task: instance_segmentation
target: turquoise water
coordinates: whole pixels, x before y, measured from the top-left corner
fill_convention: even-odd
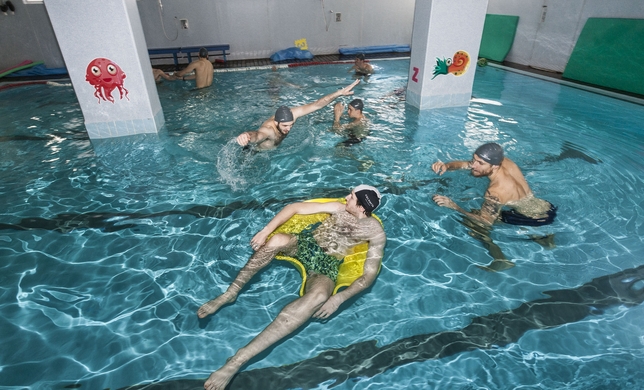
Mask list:
[[[435,358],[420,355],[411,341],[399,350],[395,363],[381,365],[378,355],[369,356],[370,346],[385,348],[418,335],[441,335],[438,351],[455,348],[455,333],[475,321],[519,308],[524,304],[553,297],[556,305],[591,280],[642,265],[644,132],[644,107],[488,67],[477,69],[471,106],[420,113],[389,93],[406,84],[409,62],[374,61],[377,74],[354,89],[372,123],[368,139],[352,147],[337,146],[346,136],[330,132],[332,106],[300,119],[279,150],[248,156],[230,141],[242,131],[255,129],[280,106],[306,104],[351,82],[346,65],[307,66],[273,72],[262,70],[216,74],[214,88],[194,92],[188,83],[162,83],[157,85],[167,124],[158,135],[90,142],[84,130],[82,114],[71,87],[29,86],[0,92],[0,191],[3,201],[0,224],[0,322],[1,338],[0,387],[114,389],[155,381],[193,389],[266,326],[286,304],[296,298],[300,281],[296,269],[276,262],[255,278],[235,303],[208,320],[199,321],[194,313],[199,305],[223,291],[252,252],[247,243],[286,203],[312,198],[342,196],[359,182],[377,185],[385,195],[379,213],[389,238],[381,272],[371,290],[347,303],[326,323],[312,322],[247,364],[241,373],[259,388],[322,388],[357,389],[408,388],[464,389],[643,388],[644,306],[633,302],[592,303],[589,315],[572,318],[570,308],[548,310],[529,329],[485,326],[485,338],[506,334],[509,342],[484,344]],[[463,207],[478,208],[487,182],[456,171],[437,177],[429,168],[435,160],[468,159],[479,143],[498,142],[522,169],[535,194],[559,206],[557,222],[541,229],[497,224],[490,237],[517,266],[493,274],[479,269],[492,258],[454,212],[436,206],[430,199],[436,193],[448,195]],[[314,360],[317,355],[352,346],[368,357],[359,363],[365,370],[331,375],[317,362],[305,370],[306,383],[276,368]],[[554,247],[544,247],[528,237],[553,235]],[[351,354],[341,354],[332,360],[343,361]]]

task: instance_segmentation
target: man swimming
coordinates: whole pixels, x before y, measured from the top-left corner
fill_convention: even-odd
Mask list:
[[[212,64],[208,59],[208,52],[206,48],[201,48],[198,55],[199,56],[198,60],[192,62],[184,69],[173,74],[176,79],[189,80],[196,79],[196,88],[202,88],[210,86],[213,81],[213,75],[214,69]],[[194,75],[184,76],[192,72],[194,72]]]
[[[361,99],[354,99],[348,104],[347,113],[351,122],[344,124],[340,124],[340,119],[344,111],[344,104],[341,102],[337,102],[334,106],[334,115],[333,130],[339,132],[347,132],[348,139],[341,143],[346,146],[350,146],[354,144],[362,142],[366,137],[368,132],[367,123],[367,119],[363,112],[364,104]]]
[[[365,80],[369,76],[374,73],[373,67],[367,62],[364,54],[362,53],[357,54],[355,59],[354,64],[348,72],[355,71],[355,76],[361,77],[365,75]]]
[[[431,166],[434,172],[441,175],[447,171],[463,169],[470,169],[471,174],[475,177],[487,177],[490,181],[484,196],[484,201],[480,210],[469,212],[459,206],[447,196],[434,195],[433,200],[437,205],[455,210],[466,216],[469,220],[477,222],[485,227],[491,227],[494,222],[498,220],[512,224],[537,226],[552,223],[556,215],[556,208],[547,201],[535,197],[519,168],[512,160],[504,156],[502,147],[495,143],[487,143],[477,148],[471,161],[436,162]],[[511,210],[503,210],[504,205]]]
[[[282,106],[277,109],[275,115],[264,122],[257,131],[248,131],[241,134],[236,138],[237,142],[240,146],[245,146],[249,144],[255,145],[257,149],[264,150],[275,149],[286,138],[297,119],[303,116],[314,112],[321,109],[340,96],[353,95],[352,89],[361,81],[357,80],[348,86],[325,96],[312,103],[292,108]]]
[[[346,198],[346,205],[339,202],[320,203],[312,202],[293,203],[285,207],[259,232],[249,242],[255,252],[225,292],[201,306],[196,314],[201,318],[213,314],[223,306],[234,302],[240,291],[254,275],[269,264],[278,253],[298,258],[304,265],[308,274],[304,295],[285,306],[273,321],[247,345],[239,350],[218,370],[212,373],[204,385],[205,390],[224,389],[239,369],[251,359],[278,341],[296,330],[311,318],[327,319],[348,299],[364,290],[372,284],[377,276],[386,240],[385,233],[379,221],[371,216],[371,212],[380,205],[380,193],[373,186],[359,185]],[[339,265],[354,246],[364,242],[369,243],[363,274],[345,289],[332,296]],[[331,215],[318,226],[295,235],[279,233],[267,239],[273,231],[296,214],[311,214],[326,213]]]

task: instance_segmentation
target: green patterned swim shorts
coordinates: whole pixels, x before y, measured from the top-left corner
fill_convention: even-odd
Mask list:
[[[335,283],[338,275],[339,267],[342,262],[333,256],[326,254],[322,248],[317,243],[312,234],[312,229],[307,229],[296,235],[298,239],[297,246],[297,252],[295,257],[302,263],[308,272],[313,272],[327,276]]]

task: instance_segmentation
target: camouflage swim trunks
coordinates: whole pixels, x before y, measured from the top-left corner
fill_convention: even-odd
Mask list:
[[[302,231],[302,232],[297,235],[297,252],[295,256],[304,266],[307,272],[313,272],[327,276],[335,283],[338,275],[339,267],[342,262],[333,256],[326,254],[322,248],[318,244],[312,234],[313,228]]]

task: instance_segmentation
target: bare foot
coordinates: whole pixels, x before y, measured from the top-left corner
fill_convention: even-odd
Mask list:
[[[198,309],[197,314],[199,318],[204,318],[209,315],[213,314],[220,309],[223,305],[234,302],[236,298],[234,295],[227,292],[211,300],[204,304]]]
[[[223,390],[240,368],[236,364],[232,363],[230,358],[227,363],[222,367],[218,370],[212,373],[204,384],[204,390]]]

